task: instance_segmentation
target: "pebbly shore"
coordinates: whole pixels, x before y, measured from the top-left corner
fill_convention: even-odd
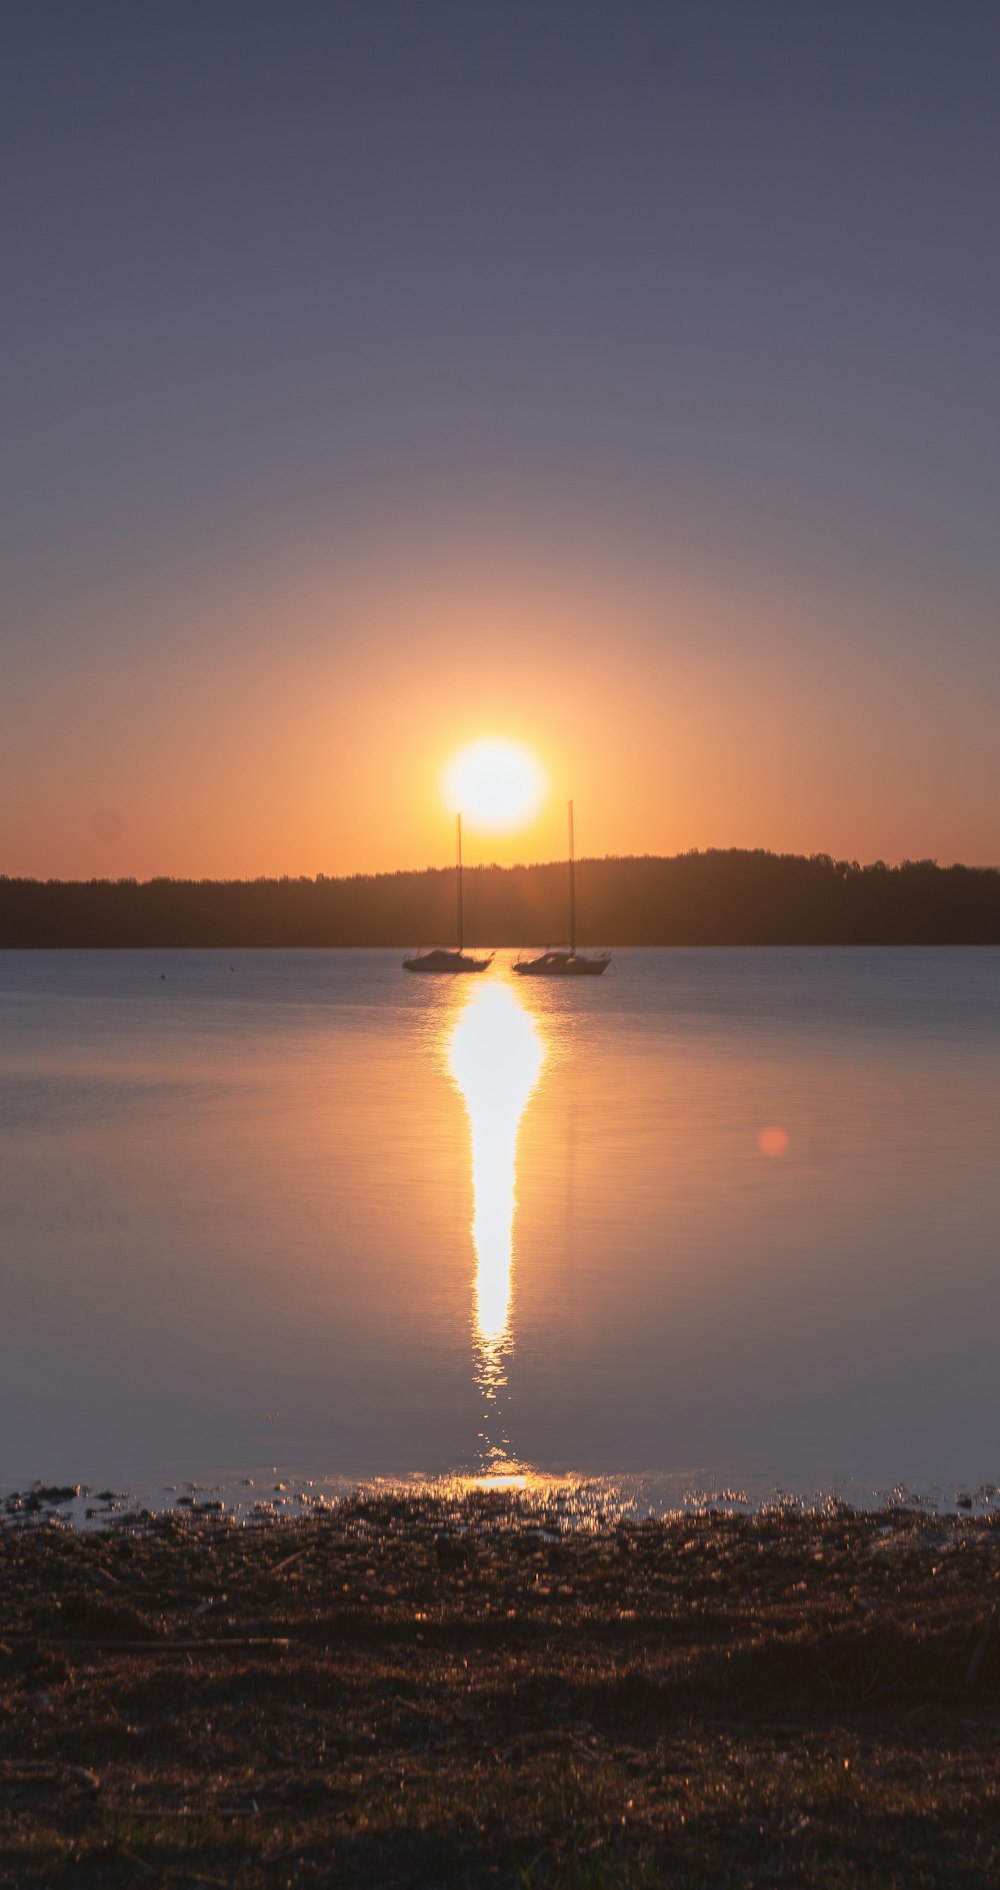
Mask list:
[[[125,1885],[454,1886],[456,1890],[630,1890],[634,1886],[803,1886],[802,1890],[989,1885],[1000,1881],[1000,1630],[1000,1526],[989,1518],[843,1510],[694,1515],[569,1526],[560,1510],[502,1493],[454,1499],[362,1496],[299,1520],[246,1525],[195,1512],[126,1519],[89,1534],[34,1516],[0,1527],[0,1882],[26,1890],[97,1890]]]

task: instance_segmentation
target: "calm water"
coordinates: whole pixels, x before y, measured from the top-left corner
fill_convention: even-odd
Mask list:
[[[312,1477],[503,1470],[654,1475],[660,1487],[828,1489],[846,1479],[948,1492],[1000,1478],[1000,1266],[1000,954],[990,950],[770,951],[619,951],[614,974],[577,984],[515,980],[503,955],[482,979],[410,979],[395,952],[0,953],[1,1490],[38,1478],[161,1488],[169,1480],[267,1472]]]

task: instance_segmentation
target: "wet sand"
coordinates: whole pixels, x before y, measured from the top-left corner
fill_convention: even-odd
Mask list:
[[[0,1882],[30,1890],[136,1885],[564,1886],[568,1890],[639,1886],[969,1886],[999,1882],[1000,1530],[992,1520],[907,1513],[710,1515],[568,1530],[559,1511],[498,1494],[455,1501],[369,1497],[299,1521],[239,1527],[198,1513],[126,1522],[89,1535],[37,1519],[0,1528]]]

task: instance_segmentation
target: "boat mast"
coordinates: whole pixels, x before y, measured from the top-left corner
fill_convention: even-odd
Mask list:
[[[460,953],[463,949],[464,942],[463,929],[463,897],[462,862],[461,816],[460,812],[456,815],[457,827],[457,886],[458,908],[458,947]]]
[[[570,943],[571,955],[575,956],[576,940],[575,868],[574,861],[574,826],[573,803],[572,798],[568,803],[569,867],[570,905]]]

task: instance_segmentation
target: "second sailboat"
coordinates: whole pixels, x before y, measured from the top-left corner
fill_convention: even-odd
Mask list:
[[[609,951],[591,957],[576,950],[576,911],[573,802],[569,800],[568,808],[570,951],[549,950],[536,958],[516,961],[513,968],[518,975],[549,976],[596,976],[603,973],[612,960]]]

